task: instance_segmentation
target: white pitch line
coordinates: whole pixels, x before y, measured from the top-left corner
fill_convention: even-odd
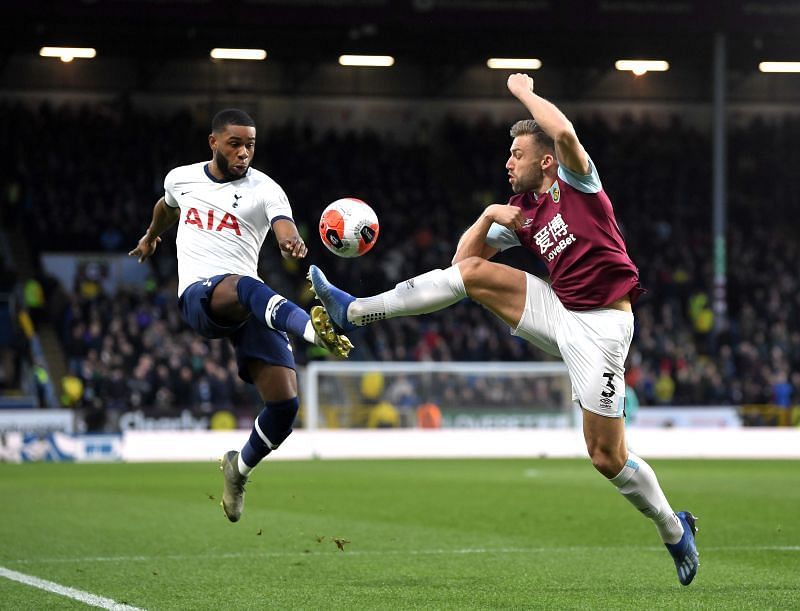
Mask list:
[[[572,546],[556,548],[551,547],[529,548],[478,548],[407,550],[364,550],[346,549],[345,556],[396,556],[494,554],[521,554],[587,552],[614,552],[622,550],[640,551],[662,553],[665,548],[656,546],[636,547]],[[147,556],[142,555],[28,559],[5,560],[13,564],[51,564],[76,563],[133,562],[184,561],[208,559],[212,556],[205,554],[171,555]],[[214,554],[213,559],[312,557],[326,556],[337,552],[313,551],[275,552],[263,551],[261,552],[237,552]],[[796,546],[718,546],[700,547],[700,552],[753,552],[764,551],[787,552],[800,552],[800,545]]]
[[[17,572],[0,566],[0,576],[27,585],[49,592],[70,598],[88,605],[112,611],[144,611],[140,608],[117,602],[111,599],[99,596],[80,590],[60,585],[60,584],[33,576]]]

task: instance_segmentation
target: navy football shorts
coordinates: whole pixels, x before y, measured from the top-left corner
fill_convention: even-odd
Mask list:
[[[232,326],[222,325],[212,319],[209,308],[211,296],[216,287],[228,274],[224,274],[193,283],[185,290],[179,299],[179,307],[185,321],[199,334],[210,339],[229,338],[235,349],[240,378],[246,382],[252,383],[247,367],[247,361],[252,359],[293,369],[296,367],[291,345],[285,332],[271,329],[251,315],[246,321]]]

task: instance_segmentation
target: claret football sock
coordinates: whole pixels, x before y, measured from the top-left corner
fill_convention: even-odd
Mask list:
[[[356,299],[348,308],[348,319],[359,327],[380,319],[422,314],[437,311],[456,303],[467,296],[462,277],[458,265],[445,269],[437,269],[397,284],[394,289],[372,297]]]
[[[292,432],[291,428],[299,408],[298,397],[287,400],[276,402],[267,402],[255,421],[249,439],[240,452],[238,462],[239,470],[242,475],[248,475],[251,469],[255,466],[272,451],[276,449]]]
[[[632,504],[655,523],[657,529],[664,543],[675,544],[680,540],[683,534],[683,526],[669,504],[659,484],[654,471],[645,461],[629,451],[627,461],[620,473],[609,481],[616,486],[622,495]]]
[[[237,286],[237,291],[240,303],[249,309],[257,319],[264,321],[267,326],[280,331],[284,331],[305,339],[310,343],[314,343],[313,329],[310,325],[310,317],[303,309],[276,292],[263,282],[255,278],[244,276],[239,279]]]

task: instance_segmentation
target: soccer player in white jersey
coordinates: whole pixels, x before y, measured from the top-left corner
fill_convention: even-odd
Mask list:
[[[251,470],[288,437],[299,406],[295,363],[287,332],[346,358],[352,346],[347,337],[335,333],[322,306],[314,306],[309,314],[258,279],[257,268],[259,253],[270,228],[274,231],[280,251],[285,258],[304,258],[308,251],[294,224],[290,204],[282,188],[267,175],[250,166],[255,150],[256,126],[249,114],[237,109],[225,109],[216,114],[208,140],[213,155],[211,161],[178,167],[169,172],[164,181],[165,194],[155,205],[150,226],[130,254],[142,262],[155,252],[161,233],[178,221],[177,248],[179,281],[178,296],[182,316],[195,331],[208,338],[228,337],[235,348],[241,379],[256,386],[264,403],[244,448],[227,452],[221,461],[224,480],[222,507],[229,521],[238,522],[243,509],[244,487]]]
[[[582,410],[585,442],[594,467],[612,483],[627,500],[652,521],[675,562],[680,583],[687,586],[695,576],[699,562],[695,544],[695,518],[690,512],[673,512],[650,465],[627,449],[624,428],[624,364],[633,334],[632,304],[642,292],[637,269],[628,255],[609,199],[604,191],[596,168],[578,139],[571,123],[557,107],[533,92],[533,79],[521,73],[508,77],[508,88],[534,118],[517,122],[510,131],[513,139],[506,167],[514,194],[506,205],[490,204],[460,239],[451,268],[435,270],[398,284],[394,289],[373,297],[358,299],[330,284],[319,269],[311,265],[309,275],[314,289],[336,325],[345,330],[386,318],[437,311],[468,297],[484,305],[510,326],[512,333],[565,360],[572,384],[573,400]],[[488,261],[496,252],[513,246],[524,246],[540,258],[549,270],[550,283],[512,267]]]

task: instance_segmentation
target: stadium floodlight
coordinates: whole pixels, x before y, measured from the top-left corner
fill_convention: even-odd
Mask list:
[[[637,76],[641,76],[651,71],[667,71],[669,68],[669,62],[662,60],[642,60],[624,59],[615,61],[615,68],[620,71],[629,71]]]
[[[800,73],[800,62],[796,61],[761,61],[758,66],[759,70],[764,73]]]
[[[537,58],[489,58],[486,63],[489,69],[508,70],[537,70],[541,68],[542,62]]]
[[[257,61],[266,59],[268,53],[263,49],[224,48],[215,48],[210,51],[211,58],[216,59],[247,60],[253,60]]]
[[[394,65],[395,61],[394,57],[387,55],[341,55],[338,60],[340,65],[345,66],[376,67],[389,67]]]
[[[90,59],[96,57],[96,51],[94,48],[76,47],[56,47],[46,46],[40,48],[39,55],[42,57],[52,57],[61,59],[61,61],[67,63],[76,58]]]

